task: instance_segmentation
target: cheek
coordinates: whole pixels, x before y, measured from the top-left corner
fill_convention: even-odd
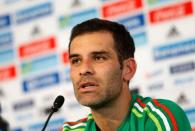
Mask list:
[[[116,66],[106,66],[108,67],[103,67],[98,71],[97,72],[101,78],[101,79],[105,79],[104,80],[109,82],[110,81],[114,82],[119,80],[119,78],[120,80],[122,76],[121,75],[121,71],[120,67]]]
[[[69,72],[70,78],[73,82],[76,78],[75,79],[76,75],[76,71],[74,69],[70,68],[70,74]]]

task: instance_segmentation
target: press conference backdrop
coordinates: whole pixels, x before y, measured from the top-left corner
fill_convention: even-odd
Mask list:
[[[126,26],[135,40],[136,50],[135,58],[137,59],[138,68],[136,75],[130,84],[130,89],[139,93],[144,96],[170,99],[178,103],[185,111],[191,123],[195,128],[195,0],[90,0],[9,0],[1,0],[0,3],[0,101],[2,108],[2,117],[9,123],[11,130],[18,130],[39,131],[42,127],[47,117],[53,102],[56,96],[62,95],[66,98],[65,103],[60,111],[53,116],[47,127],[48,130],[57,130],[62,126],[63,122],[69,120],[73,121],[86,116],[89,111],[88,108],[80,106],[75,99],[72,86],[69,75],[69,65],[67,49],[71,29],[76,24],[88,19],[96,17],[116,21]]]

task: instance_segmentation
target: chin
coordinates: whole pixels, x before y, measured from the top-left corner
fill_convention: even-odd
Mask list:
[[[102,107],[104,107],[105,103],[101,102],[94,101],[92,102],[93,101],[88,102],[84,101],[86,102],[82,101],[79,101],[80,104],[84,106],[88,107],[92,109],[98,109]]]

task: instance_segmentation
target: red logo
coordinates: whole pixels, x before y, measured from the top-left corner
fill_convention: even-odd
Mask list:
[[[123,1],[116,2],[109,4],[107,4],[102,7],[102,14],[104,18],[112,17],[115,16],[119,16],[119,15],[131,12],[137,9],[142,7],[142,0],[121,0]]]
[[[63,60],[64,64],[70,63],[69,62],[69,56],[68,52],[64,52],[63,55]]]
[[[13,78],[16,76],[16,71],[15,66],[11,65],[11,66],[0,68],[0,81],[1,81]]]
[[[19,48],[19,54],[21,58],[26,58],[26,57],[38,55],[43,54],[50,51],[55,49],[56,45],[56,43],[54,37],[51,37],[46,39],[40,40],[38,40],[30,43],[24,44]]]
[[[155,23],[164,21],[178,18],[189,15],[193,13],[192,4],[191,2],[187,2],[185,3],[174,5],[169,6],[154,10],[150,11],[149,15],[150,21],[151,23]]]

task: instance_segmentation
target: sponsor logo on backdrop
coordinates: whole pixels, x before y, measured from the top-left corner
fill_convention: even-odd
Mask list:
[[[104,18],[115,17],[113,16],[118,16],[132,12],[142,7],[142,0],[123,0],[125,1],[120,1],[114,2],[107,4],[103,5],[101,11],[102,11],[102,15]]]
[[[21,68],[22,74],[27,74],[39,71],[43,71],[48,69],[51,68],[56,68],[56,67],[58,63],[58,59],[57,55],[53,54],[52,55],[41,57],[31,60],[24,62],[21,64]]]
[[[26,100],[20,101],[14,104],[13,103],[13,108],[16,112],[17,111],[23,110],[28,108],[28,109],[34,106],[34,102],[31,98],[30,100]]]
[[[118,20],[118,22],[124,25],[125,25],[126,28],[131,31],[131,30],[136,29],[142,27],[144,27],[145,23],[144,15],[143,14],[139,14],[137,15],[129,17],[126,17],[122,19]]]
[[[189,77],[177,78],[174,80],[174,84],[177,86],[182,86],[187,84],[188,85],[189,85],[194,82],[195,78],[190,76]]]
[[[23,45],[19,47],[19,54],[20,58],[24,58],[32,56],[37,56],[41,54],[45,54],[47,52],[52,51],[54,50],[56,46],[56,42],[54,37],[50,37],[45,39],[39,40],[37,40],[30,43],[25,44],[21,44]]]
[[[60,78],[61,76],[61,80],[67,82],[67,83],[71,83],[70,74],[69,76],[70,72],[70,67],[68,66],[66,66],[62,72]]]
[[[81,0],[73,0],[72,4],[71,5],[72,7],[76,7],[81,6],[82,3]]]
[[[60,130],[60,126],[61,128],[65,120],[64,118],[58,118],[54,120],[50,120],[49,125],[48,123],[47,129],[51,131],[56,131]],[[45,123],[35,123],[33,124],[28,126],[28,131],[39,131],[43,128],[44,124]]]
[[[131,33],[133,29],[134,31],[139,29],[144,30],[145,22],[144,16],[143,14],[139,14],[137,15],[123,18],[117,21],[120,23],[124,25],[125,25],[126,29],[127,28]],[[132,33],[132,37],[134,38],[135,45],[138,46],[145,45],[147,42],[148,41],[146,33],[144,31],[140,31],[140,30],[135,33]]]
[[[7,48],[11,46],[12,46],[12,41],[13,43],[12,37],[12,33],[10,32],[4,32],[6,33],[1,33],[0,36],[0,49]]]
[[[69,76],[70,72],[70,67],[68,66],[64,69],[65,71],[65,77],[64,77],[66,82],[71,82],[70,75]]]
[[[179,18],[193,14],[192,3],[191,1],[187,2],[173,5],[169,5],[169,6],[156,9],[149,12],[149,17],[150,23],[156,23],[164,21],[166,21]]]
[[[77,12],[73,14],[66,16],[61,16],[59,19],[59,24],[60,28],[64,28],[69,26],[73,26],[86,20],[100,16],[98,14],[98,12],[96,8],[91,8],[86,10],[78,12]]]
[[[4,67],[0,67],[0,81],[2,81],[14,78],[15,76],[16,78],[16,69],[14,65],[9,65],[11,66]]]
[[[172,58],[181,56],[190,54],[195,53],[195,39],[189,39],[191,40],[180,41],[176,43],[168,44],[156,47],[153,50],[153,54],[154,58],[156,61]]]
[[[193,108],[185,110],[185,112],[191,124],[195,124],[195,108]]]
[[[18,127],[14,127],[14,128],[10,130],[12,131],[24,131],[22,128]]]
[[[151,90],[149,91],[154,90],[162,90],[163,86],[164,88],[164,83],[162,82],[155,82],[157,83],[152,83],[148,85],[148,90]]]
[[[177,27],[176,26],[172,26],[169,30],[167,36],[168,37],[170,38],[180,36],[180,33]]]
[[[29,120],[30,120],[34,119],[32,118],[36,116],[31,112],[31,113],[23,111],[24,112],[17,113],[15,116],[16,121],[20,121],[21,123],[21,121],[25,122]]]
[[[181,104],[185,104],[189,103],[189,99],[187,97],[185,93],[181,93],[181,95],[180,93],[177,99],[177,103]]]
[[[9,49],[1,51],[0,52],[0,64],[11,62],[13,62],[14,58],[14,54],[13,49]]]
[[[136,47],[146,45],[148,41],[148,38],[146,32],[138,32],[140,33],[136,33],[132,34],[132,36],[134,40],[135,45]]]
[[[10,130],[12,131],[24,131],[24,129],[20,127],[14,127],[14,128]]]
[[[68,52],[63,52],[63,54],[62,59],[63,57],[63,62],[65,65],[69,63],[69,56]]]
[[[39,76],[31,78],[27,80],[24,80],[23,83],[23,91],[26,92],[30,92],[36,90],[42,89],[45,88],[49,88],[47,87],[52,86],[58,84],[59,84],[60,80],[59,78],[59,74],[56,72],[54,73],[46,74]]]
[[[1,15],[0,18],[0,29],[9,27],[11,25],[10,16],[8,15]]]
[[[16,12],[16,21],[18,24],[34,20],[35,19],[37,19],[41,17],[50,15],[51,14],[53,10],[52,8],[52,4],[50,3],[43,3],[45,4],[41,4],[37,5],[27,8],[20,10]]]
[[[156,78],[160,76],[162,76],[163,72],[163,70],[161,69],[154,69],[156,70],[152,70],[145,73],[144,76],[145,79],[151,79]]]
[[[41,30],[39,26],[38,27],[37,25],[33,27],[30,33],[31,36],[36,36],[40,34],[41,34]]]
[[[187,72],[194,71],[195,69],[195,63],[193,62],[186,62],[188,63],[183,63],[176,65],[170,67],[170,72],[171,74],[175,74]]]

